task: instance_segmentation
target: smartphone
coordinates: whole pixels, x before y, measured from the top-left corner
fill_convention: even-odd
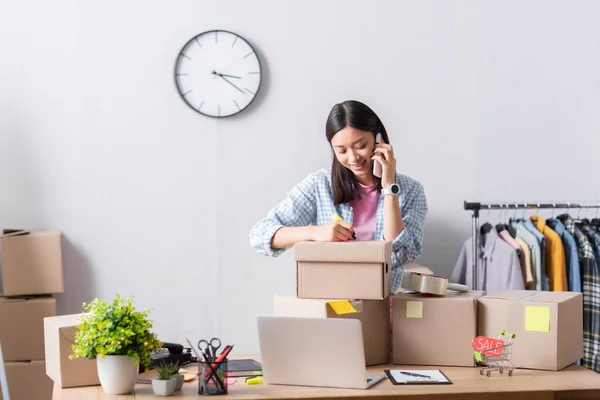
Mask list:
[[[374,160],[373,167],[373,175],[377,177],[381,178],[382,174],[382,168],[380,162],[376,160]],[[375,144],[377,145],[378,144],[382,141],[382,137],[381,133],[377,133],[375,140]]]

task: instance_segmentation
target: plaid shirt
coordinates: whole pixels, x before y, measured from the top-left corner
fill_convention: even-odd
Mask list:
[[[583,334],[584,356],[581,365],[596,372],[600,372],[600,366],[598,363],[598,357],[600,353],[600,277],[598,270],[597,260],[594,254],[593,248],[588,239],[580,229],[576,228],[574,223],[569,215],[564,214],[557,217],[562,221],[566,228],[574,237],[576,241],[578,249],[581,272],[583,295]]]
[[[271,247],[271,240],[276,231],[282,227],[321,225],[329,223],[335,213],[339,214],[346,222],[353,223],[353,211],[348,202],[334,206],[330,169],[322,169],[310,175],[291,189],[286,198],[270,211],[267,216],[254,225],[249,234],[250,244],[260,254],[276,257],[288,249],[275,249]],[[407,176],[396,173],[396,182],[400,187],[399,201],[404,227],[403,231],[393,240],[392,253],[392,294],[400,287],[402,275],[402,266],[417,259],[421,255],[425,220],[428,209],[423,187],[419,182]],[[376,225],[374,240],[383,240],[384,195],[380,195],[376,216]]]

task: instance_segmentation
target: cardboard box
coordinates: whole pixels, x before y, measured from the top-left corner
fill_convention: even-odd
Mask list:
[[[362,322],[362,326],[366,365],[372,365],[388,363],[390,354],[389,331],[389,300],[355,300],[351,301],[316,299],[299,299],[294,296],[274,295],[274,316],[321,318],[338,318],[357,319]],[[356,312],[348,312],[347,305],[351,305]]]
[[[61,242],[61,235],[59,231],[51,230],[47,231],[18,231],[0,236],[0,248],[2,280],[3,285],[2,292],[4,296],[13,296],[64,293],[64,286]]]
[[[0,342],[2,346],[5,361],[17,361],[44,360],[44,317],[56,316],[56,301],[52,296],[41,297],[28,299],[16,298],[8,298],[0,297]]]
[[[5,363],[9,392],[11,400],[52,400],[53,384],[51,379],[46,376],[44,361],[37,361],[15,362],[9,362]],[[0,391],[0,399],[3,399],[2,394]]]
[[[300,242],[295,244],[295,255],[297,266],[297,294],[299,298],[332,299],[384,299],[389,296],[391,284],[391,262],[392,242],[376,241],[359,241],[355,242]]]
[[[578,292],[549,292],[520,290],[522,291],[507,291],[484,297],[480,299],[479,312],[479,335],[496,338],[502,329],[515,334],[512,352],[513,363],[516,367],[549,370],[559,370],[575,362],[583,357],[583,311],[582,294]]]
[[[82,358],[72,360],[68,357],[73,353],[72,348],[75,338],[76,327],[80,324],[79,318],[82,314],[74,314],[62,316],[44,318],[45,349],[46,361],[46,374],[59,386],[63,388],[93,385],[99,385],[96,360],[90,360]]]
[[[471,345],[472,341],[477,335],[477,299],[484,294],[478,290],[465,293],[450,292],[446,297],[436,297],[419,294],[402,293],[396,295],[392,298],[393,352],[393,364],[399,364],[465,366],[474,366],[475,362]]]

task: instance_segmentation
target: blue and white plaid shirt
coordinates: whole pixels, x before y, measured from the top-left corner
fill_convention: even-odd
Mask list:
[[[353,211],[349,204],[345,203],[334,206],[330,169],[323,169],[311,174],[298,184],[290,191],[285,199],[274,208],[251,229],[249,236],[251,245],[258,253],[270,256],[277,257],[287,249],[275,249],[271,247],[271,240],[276,231],[282,227],[304,226],[315,225],[319,226],[329,223],[332,219],[333,214],[338,213],[346,222],[353,223]],[[423,187],[419,182],[407,176],[396,173],[396,182],[400,187],[399,201],[404,227],[403,231],[393,240],[392,261],[392,293],[396,292],[401,283],[403,266],[417,259],[421,254],[425,220],[428,209]],[[383,240],[384,195],[381,195],[378,204],[374,240]]]

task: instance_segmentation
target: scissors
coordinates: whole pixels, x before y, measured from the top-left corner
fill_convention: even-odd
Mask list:
[[[198,347],[201,351],[203,353],[214,359],[215,358],[217,357],[217,352],[218,350],[221,346],[221,340],[217,338],[213,338],[208,341],[203,339],[198,342]]]

